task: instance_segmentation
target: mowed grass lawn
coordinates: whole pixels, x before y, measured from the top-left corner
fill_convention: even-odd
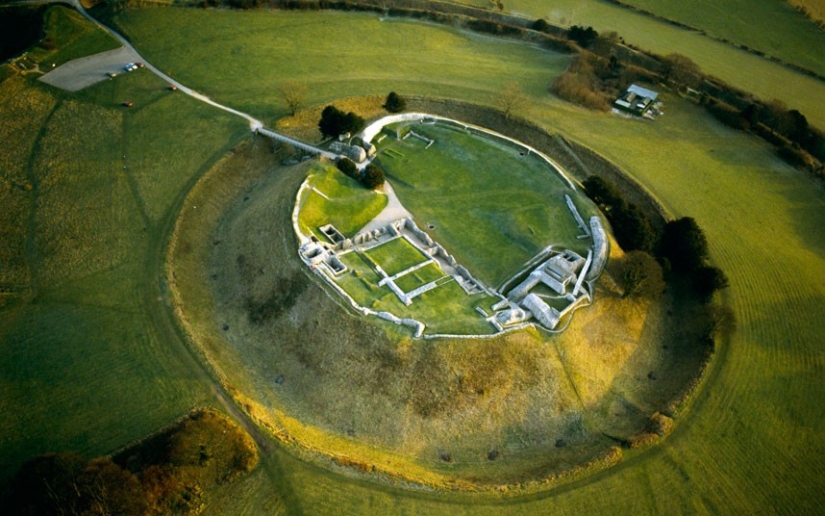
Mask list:
[[[4,163],[1,179],[3,251],[0,255],[0,283],[8,290],[0,307],[0,464],[0,479],[6,480],[24,460],[41,453],[73,450],[91,456],[110,452],[165,425],[197,405],[213,403],[207,376],[185,348],[171,322],[158,281],[166,238],[188,185],[247,133],[246,124],[188,98],[164,96],[162,82],[141,70],[73,96],[30,79],[12,78],[0,84],[0,139]],[[124,97],[135,101],[136,107],[127,111],[118,104]]]
[[[588,241],[576,239],[581,232],[563,196],[568,193],[574,199],[584,219],[597,212],[595,206],[581,194],[574,192],[547,163],[533,155],[523,156],[520,150],[482,135],[472,134],[448,126],[413,124],[412,130],[436,141],[432,146],[415,137],[392,141],[390,136],[383,140],[379,160],[401,201],[415,216],[419,227],[423,228],[462,264],[487,285],[495,286],[520,270],[525,263],[542,249],[551,244],[586,254]]]
[[[429,258],[404,238],[396,238],[394,239],[365,251],[365,253],[371,260],[375,264],[381,267],[388,276],[393,276],[425,261]]]
[[[266,11],[243,12],[231,11],[217,12],[192,9],[144,9],[126,11],[115,18],[118,24],[146,58],[177,79],[217,100],[268,121],[288,113],[277,86],[289,77],[308,85],[310,104],[323,103],[351,95],[401,93],[438,95],[487,102],[492,100],[490,94],[509,81],[519,81],[523,89],[533,95],[544,94],[550,80],[562,72],[569,64],[569,57],[523,44],[477,35],[467,36],[455,30],[441,26],[379,18],[375,15],[323,11],[314,13]],[[443,80],[448,69],[450,80]]]

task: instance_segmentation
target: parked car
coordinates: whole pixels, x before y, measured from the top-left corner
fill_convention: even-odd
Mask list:
[[[128,63],[124,66],[124,70],[127,72],[130,72],[138,69],[138,66],[134,63]]]
[[[125,107],[132,107],[134,106],[134,102],[130,101],[123,101],[121,105]]]
[[[173,91],[177,91],[177,86],[173,84],[171,84],[168,86],[168,90]]]
[[[107,73],[108,77],[113,78],[117,76],[117,73],[115,72],[109,72]]]

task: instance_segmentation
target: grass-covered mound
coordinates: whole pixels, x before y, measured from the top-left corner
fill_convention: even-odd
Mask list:
[[[342,309],[339,297],[308,277],[308,270],[298,259],[290,221],[294,193],[306,175],[300,165],[274,172],[270,154],[258,144],[230,157],[198,184],[187,202],[200,206],[180,218],[170,258],[178,309],[190,334],[201,344],[220,374],[251,413],[281,437],[333,456],[338,463],[442,486],[473,486],[517,482],[550,476],[600,456],[616,443],[644,429],[648,417],[679,395],[699,365],[705,349],[696,345],[696,332],[677,315],[691,308],[667,296],[660,302],[624,299],[610,289],[598,288],[598,305],[581,313],[563,336],[550,339],[533,330],[488,340],[414,340],[394,332],[395,326],[369,322]],[[264,317],[250,311],[250,307],[269,306]]]
[[[301,204],[299,221],[299,225],[302,232],[313,235],[320,239],[324,238],[318,228],[330,223],[346,237],[351,237],[382,210],[387,204],[386,196],[375,191],[363,188],[360,183],[337,170],[334,165],[317,166],[313,171],[307,186],[306,195],[297,201]]]

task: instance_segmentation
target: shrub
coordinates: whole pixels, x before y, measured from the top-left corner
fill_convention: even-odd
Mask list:
[[[112,514],[139,515],[147,513],[149,506],[146,495],[136,476],[120,467],[107,457],[87,461],[81,456],[71,453],[38,456],[23,465],[12,482],[12,494],[8,508],[12,514]]]
[[[334,137],[347,132],[352,133],[356,132],[363,128],[365,122],[363,118],[352,112],[345,113],[332,105],[324,107],[318,126],[323,136]]]
[[[581,52],[572,62],[570,67],[553,82],[550,88],[552,92],[561,98],[570,102],[578,104],[591,109],[606,111],[610,109],[610,102],[605,94],[600,91],[598,87],[600,80],[596,73],[595,64],[598,58],[589,52]]]
[[[347,157],[342,157],[336,160],[336,167],[342,172],[346,175],[354,179],[359,179],[358,175],[359,175],[357,167],[355,163]]]
[[[646,424],[645,431],[659,436],[663,436],[669,434],[673,430],[674,422],[671,418],[659,412],[655,412],[650,418]]]
[[[597,205],[603,211],[613,227],[615,237],[622,248],[627,251],[637,250],[651,251],[655,248],[658,236],[649,219],[636,205],[625,202],[614,185],[597,176],[590,176],[583,183],[584,191]]]
[[[574,25],[568,31],[567,37],[572,40],[576,41],[581,47],[588,48],[591,46],[598,36],[598,32],[589,26],[586,28]]]
[[[531,25],[532,29],[540,32],[544,32],[548,30],[550,26],[548,22],[542,18],[538,18]]]
[[[621,196],[615,186],[602,178],[597,176],[590,176],[582,183],[586,195],[603,211],[607,211],[620,202]]]
[[[406,108],[406,100],[394,92],[390,92],[387,97],[385,102],[383,106],[388,112],[393,113],[398,113],[404,111]]]
[[[385,181],[385,175],[382,169],[372,163],[366,166],[362,179],[364,186],[370,189],[376,189],[382,186]]]
[[[627,251],[635,250],[652,251],[656,245],[657,235],[649,219],[636,205],[623,202],[611,211],[608,217],[613,227],[616,238],[621,247]]]
[[[740,111],[730,105],[723,102],[712,99],[704,105],[706,110],[718,120],[724,124],[735,129],[744,130],[749,128],[750,123],[746,117],[746,111]]]

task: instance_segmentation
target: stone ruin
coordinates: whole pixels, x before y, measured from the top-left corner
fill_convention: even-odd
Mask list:
[[[350,159],[356,163],[363,163],[367,158],[367,153],[365,149],[356,145],[351,145],[338,141],[330,143],[329,149],[331,152],[342,155]]]
[[[543,327],[554,330],[565,315],[584,302],[590,300],[590,294],[582,288],[582,283],[592,261],[592,252],[588,253],[587,259],[570,250],[564,250],[553,255],[532,270],[528,276],[508,293],[506,303],[498,303],[499,307],[509,306],[509,309],[499,312],[495,315],[495,322],[502,327],[522,322],[528,318],[525,314],[530,313]],[[561,311],[545,302],[545,296],[532,292],[540,285],[544,285],[554,292],[557,303],[567,305]]]
[[[334,249],[329,246],[316,241],[317,240],[311,240],[300,247],[299,254],[302,259],[314,269],[320,267],[325,268],[335,277],[339,276],[346,272],[348,269],[338,257]]]
[[[548,330],[555,330],[564,317],[583,304],[591,301],[591,295],[584,281],[596,281],[603,271],[609,257],[609,240],[600,219],[596,216],[592,216],[587,225],[569,196],[565,195],[567,205],[583,233],[577,238],[592,238],[592,246],[585,258],[571,250],[555,251],[549,258],[538,265],[498,303],[492,308],[498,311],[488,320],[500,330],[521,324],[532,317]],[[541,284],[550,290],[551,294],[534,292]],[[563,305],[561,310],[550,304],[558,306]]]

